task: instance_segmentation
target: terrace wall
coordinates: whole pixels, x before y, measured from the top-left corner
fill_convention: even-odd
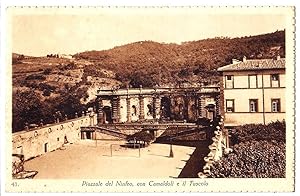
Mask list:
[[[96,117],[94,114],[84,116],[74,119],[72,119],[62,122],[31,129],[25,131],[17,132],[12,134],[12,154],[23,154],[25,160],[35,157],[60,148],[65,144],[69,143],[70,144],[74,143],[80,140],[81,136],[80,131],[80,126],[92,126],[98,123],[96,121]]]

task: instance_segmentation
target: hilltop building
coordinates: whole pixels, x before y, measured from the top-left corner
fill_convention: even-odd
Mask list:
[[[285,119],[285,114],[286,110],[285,105],[285,59],[279,56],[275,59],[253,59],[249,60],[244,57],[242,61],[240,61],[233,59],[232,64],[227,65],[219,68],[218,71],[222,73],[220,93],[221,103],[221,113],[225,118],[224,123],[225,127],[232,127],[243,124],[258,123],[266,124],[275,121],[279,120],[281,121]]]

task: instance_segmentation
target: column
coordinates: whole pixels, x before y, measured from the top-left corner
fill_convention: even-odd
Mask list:
[[[115,96],[113,96],[111,102],[112,100],[112,117],[113,123],[118,123],[119,121],[120,107],[120,103],[119,105],[120,100],[119,97]]]
[[[202,95],[201,94],[199,101],[198,99],[199,103],[198,101],[200,110],[200,116],[202,117],[206,117],[205,110],[204,106],[205,108],[205,97]]]
[[[196,119],[197,119],[202,116],[198,113],[200,113],[198,107],[199,109],[199,104],[198,97],[200,96],[196,95],[193,97],[193,99],[195,107],[195,112],[194,110]]]
[[[184,119],[187,121],[188,121],[190,120],[189,111],[190,97],[189,96],[185,94],[183,97],[184,101],[183,104],[184,102],[183,107],[184,107],[183,110]]]
[[[216,95],[215,97],[216,107],[216,115],[220,115],[220,95]]]
[[[169,98],[170,96],[170,120],[174,120],[174,110],[175,106],[173,98],[175,97],[171,94],[170,94]]]
[[[153,115],[154,119],[159,119],[160,117],[160,109],[161,101],[159,96],[155,96],[154,99],[154,111]]]
[[[144,108],[144,98],[145,97],[141,96],[139,98],[139,107],[140,105],[139,113],[140,111],[139,118],[140,120],[144,120],[145,119]]]
[[[131,110],[130,97],[128,97],[126,98],[127,112],[127,122],[131,122]]]
[[[97,115],[97,122],[98,124],[102,124],[103,122],[103,106],[102,99],[101,97],[97,97],[96,101]]]

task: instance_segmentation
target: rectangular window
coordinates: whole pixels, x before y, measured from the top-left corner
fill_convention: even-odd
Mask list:
[[[234,80],[233,75],[226,75],[225,78],[225,88],[234,88]]]
[[[280,99],[271,99],[271,103],[272,105],[271,106],[272,112],[280,112]]]
[[[231,75],[227,75],[226,78],[226,80],[232,80],[232,76]]]
[[[271,83],[271,87],[279,87],[280,86],[279,75],[280,74],[271,74],[270,77]]]
[[[248,83],[249,88],[257,88],[257,75],[248,75],[248,79],[249,85]]]
[[[258,112],[258,99],[250,99],[249,102],[249,111],[252,112]]]
[[[234,100],[232,99],[226,99],[226,112],[234,112]]]
[[[44,146],[44,151],[45,153],[48,152],[48,143],[45,143]]]

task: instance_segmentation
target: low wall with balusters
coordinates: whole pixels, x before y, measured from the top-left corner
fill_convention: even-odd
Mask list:
[[[67,143],[74,143],[80,140],[81,136],[80,131],[80,127],[85,126],[92,126],[96,124],[96,115],[92,114],[73,119],[67,120],[63,122],[47,125],[46,125],[32,129],[27,130],[18,132],[12,134],[12,153],[17,154],[24,155],[24,161],[29,159],[46,153],[57,149],[61,147]]]
[[[219,161],[222,157],[224,152],[227,147],[227,141],[228,137],[226,132],[223,129],[223,125],[224,117],[221,117],[219,122],[217,126],[215,128],[214,135],[212,138],[212,144],[209,145],[209,152],[207,156],[205,157],[204,158],[205,164],[203,168],[203,172],[201,172],[197,175],[201,178],[206,178],[209,174],[210,176],[211,168],[211,167],[215,161]]]

